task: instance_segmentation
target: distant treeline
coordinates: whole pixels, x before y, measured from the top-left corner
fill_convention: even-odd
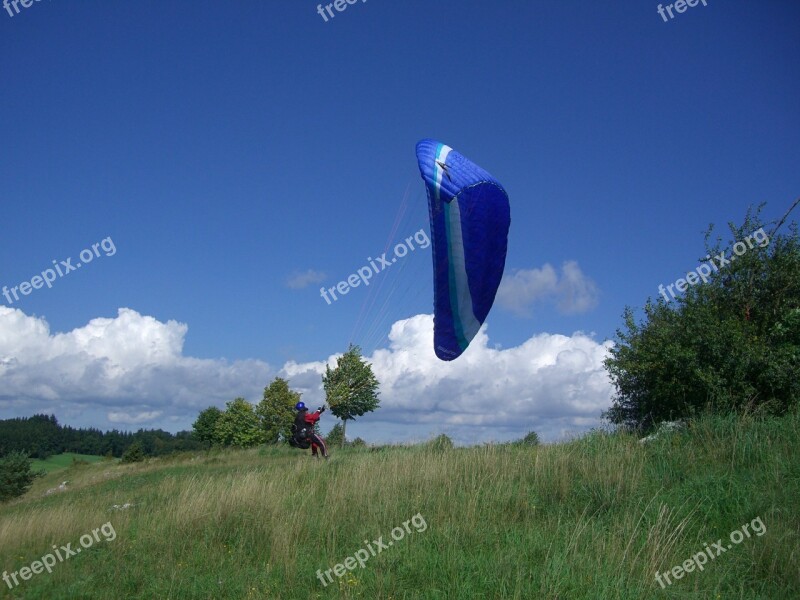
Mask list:
[[[203,449],[209,445],[195,439],[190,432],[184,431],[174,434],[161,430],[147,430],[141,429],[134,433],[114,430],[105,433],[95,428],[80,429],[59,425],[55,416],[39,414],[31,417],[0,420],[0,457],[15,451],[27,452],[30,457],[44,459],[52,455],[68,452],[93,455],[121,457],[130,446],[138,442],[146,456],[159,456],[179,451]]]

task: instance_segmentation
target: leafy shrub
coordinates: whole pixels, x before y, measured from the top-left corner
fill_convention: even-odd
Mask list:
[[[215,429],[218,421],[222,414],[222,412],[219,408],[212,406],[200,412],[196,420],[193,425],[193,431],[192,435],[199,441],[206,442],[210,444],[215,442]]]
[[[226,403],[226,409],[217,419],[214,426],[214,443],[227,447],[233,446],[243,448],[257,446],[266,442],[266,433],[253,406],[243,398],[240,397]]]
[[[121,459],[121,463],[132,463],[144,461],[145,455],[142,445],[138,441],[135,442],[126,450]]]
[[[541,443],[540,442],[538,435],[535,431],[532,431],[527,434],[524,437],[520,442],[522,445],[537,446]]]
[[[328,433],[325,439],[329,447],[341,447],[343,439],[344,431],[343,427],[341,423],[336,423],[333,427]]]
[[[0,459],[0,502],[5,502],[17,497],[24,495],[30,488],[35,478],[44,474],[32,471],[28,455],[22,452],[15,451]]]
[[[452,449],[454,445],[451,439],[445,434],[441,434],[435,438],[431,440],[427,443],[428,448],[435,451],[442,451]]]
[[[638,322],[630,306],[623,311],[624,327],[616,332],[618,340],[605,364],[616,389],[613,405],[606,415],[610,422],[636,429],[649,430],[662,421],[691,417],[709,407],[720,414],[754,411],[765,414],[784,414],[800,401],[800,277],[800,238],[795,224],[786,235],[767,234],[759,217],[760,208],[753,214],[749,211],[742,226],[730,225],[731,242],[724,246],[721,239],[710,242],[711,228],[706,235],[704,257],[698,257],[699,266],[682,280],[686,291],[671,299],[664,288],[655,302],[650,299],[645,303],[643,322]],[[702,281],[697,279],[702,267],[705,272]],[[685,286],[692,277],[695,285]]]

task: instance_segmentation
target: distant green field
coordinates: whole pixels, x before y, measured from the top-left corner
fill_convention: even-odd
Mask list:
[[[67,468],[73,464],[73,460],[83,460],[90,463],[94,463],[104,460],[104,457],[100,456],[71,453],[65,453],[52,456],[45,460],[35,459],[31,459],[31,465],[33,470],[38,471],[44,470],[48,473]]]

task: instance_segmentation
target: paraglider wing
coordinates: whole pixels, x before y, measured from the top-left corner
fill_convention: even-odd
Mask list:
[[[510,220],[510,209],[508,197],[502,185],[487,172],[446,145],[426,138],[417,144],[416,151],[419,168],[426,185],[428,198],[434,272],[434,350],[439,359],[450,361],[460,356],[477,333],[486,318],[493,303],[504,269]]]

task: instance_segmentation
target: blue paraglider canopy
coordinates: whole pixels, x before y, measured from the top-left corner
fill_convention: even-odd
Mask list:
[[[416,145],[416,153],[420,171],[427,187],[434,272],[434,348],[437,356],[444,361],[453,360],[462,354],[479,330],[491,308],[504,271],[510,218],[510,208],[508,196],[502,185],[486,171],[448,146],[430,139],[423,139]]]

